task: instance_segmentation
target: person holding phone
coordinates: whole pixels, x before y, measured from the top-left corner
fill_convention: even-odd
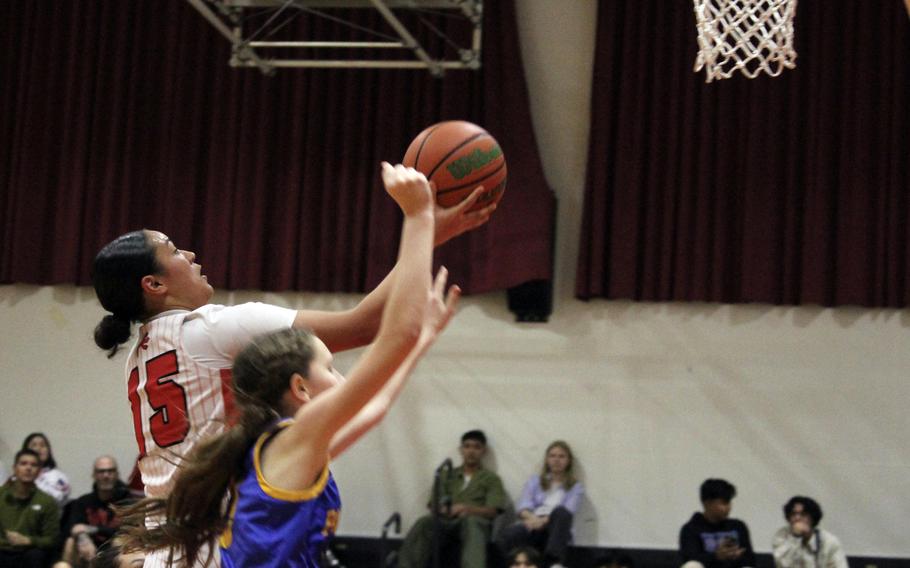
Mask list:
[[[680,555],[684,568],[742,568],[755,566],[755,556],[746,524],[740,520],[731,518],[732,500],[736,494],[735,486],[722,479],[707,479],[701,484],[700,493],[703,512],[694,514],[680,531]]]

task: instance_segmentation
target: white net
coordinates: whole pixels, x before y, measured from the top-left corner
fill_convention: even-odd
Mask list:
[[[729,78],[737,71],[753,79],[761,73],[777,76],[786,68],[794,68],[797,55],[793,47],[794,28],[793,23],[798,0],[693,0],[696,15],[699,51],[695,65],[695,72],[706,69],[706,81]]]

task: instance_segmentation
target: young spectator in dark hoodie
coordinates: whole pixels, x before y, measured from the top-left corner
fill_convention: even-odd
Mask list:
[[[700,487],[700,496],[704,512],[694,514],[682,528],[680,534],[680,554],[684,568],[739,568],[755,566],[755,556],[746,524],[739,520],[729,518],[732,500],[736,494],[735,486],[722,479],[706,479]]]

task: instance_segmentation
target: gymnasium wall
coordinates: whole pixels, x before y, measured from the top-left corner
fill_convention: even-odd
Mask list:
[[[382,522],[394,511],[402,513],[405,529],[424,511],[433,469],[446,457],[457,458],[457,438],[467,429],[482,427],[491,439],[490,465],[502,475],[508,491],[516,500],[525,477],[537,469],[547,442],[563,438],[574,447],[588,494],[575,526],[579,545],[674,549],[679,528],[698,507],[698,486],[705,477],[725,477],[739,488],[733,514],[749,523],[757,551],[769,551],[771,534],[783,523],[780,507],[792,494],[809,494],[825,508],[825,526],[840,537],[849,555],[910,557],[905,525],[910,507],[910,450],[907,445],[910,353],[910,311],[575,301],[571,295],[587,145],[587,124],[596,2],[585,0],[522,0],[517,3],[534,120],[548,179],[559,199],[555,311],[548,324],[515,324],[502,293],[465,298],[460,314],[423,363],[387,420],[333,465],[345,502],[339,533],[354,536],[378,536]],[[92,343],[90,331],[102,314],[90,288],[0,286],[0,459],[8,469],[23,436],[38,429],[49,434],[59,466],[71,476],[75,495],[89,490],[92,459],[102,453],[113,453],[127,474],[136,453],[122,377],[123,355],[109,361]],[[260,299],[292,307],[340,309],[356,304],[356,295],[221,293],[214,300],[229,303]],[[354,361],[354,353],[338,357],[342,370]]]

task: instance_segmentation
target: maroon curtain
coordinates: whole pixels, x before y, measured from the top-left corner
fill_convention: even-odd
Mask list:
[[[40,0],[0,3],[0,139],[0,235],[0,282],[88,284],[91,261],[100,246],[123,232],[143,227],[162,229],[181,247],[194,249],[210,280],[218,287],[273,290],[364,291],[378,283],[395,262],[401,215],[380,186],[379,160],[399,161],[412,137],[432,122],[456,118],[481,123],[501,142],[509,164],[509,184],[499,209],[486,227],[439,249],[436,260],[450,267],[453,279],[470,293],[505,288],[530,280],[551,278],[553,196],[545,183],[531,126],[512,1],[489,2],[485,11],[483,69],[479,72],[449,71],[441,81],[420,70],[280,70],[271,78],[254,69],[229,68],[229,44],[186,1]],[[292,23],[311,37],[356,33],[329,21],[306,17]],[[355,10],[352,17],[368,24],[379,18],[370,10]]]
[[[579,298],[625,298],[648,301],[704,301],[905,307],[910,299],[910,70],[910,25],[903,3],[895,0],[800,1],[796,17],[797,67],[778,76],[749,80],[741,76],[705,85],[703,73],[692,73],[696,52],[695,22],[691,0],[618,0],[599,2],[591,141],[576,294]]]

